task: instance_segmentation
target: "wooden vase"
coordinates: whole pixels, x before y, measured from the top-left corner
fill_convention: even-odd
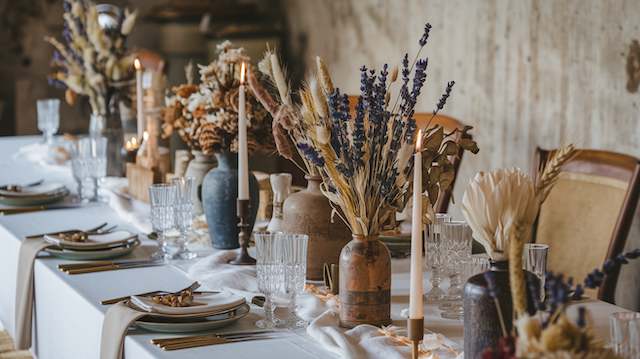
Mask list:
[[[305,234],[309,236],[307,254],[307,270],[306,279],[311,280],[323,280],[323,267],[325,263],[337,265],[342,248],[351,240],[350,231],[340,218],[331,219],[332,208],[328,199],[320,192],[321,177],[306,176],[308,183],[306,189],[288,196],[284,202],[283,217],[281,228],[282,232]]]
[[[342,249],[340,257],[339,272],[340,325],[349,329],[361,324],[368,324],[376,326],[390,325],[391,321],[390,312],[391,295],[390,291],[391,285],[391,258],[387,247],[375,237],[366,237],[354,235],[352,240]]]

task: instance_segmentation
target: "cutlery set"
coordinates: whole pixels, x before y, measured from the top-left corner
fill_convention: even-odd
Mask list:
[[[58,269],[70,275],[90,273],[115,270],[156,266],[162,265],[165,263],[163,259],[147,259],[143,260],[131,260],[109,261],[99,261],[87,263],[78,263],[62,264],[58,265]]]
[[[206,346],[235,343],[242,342],[284,338],[290,335],[280,331],[266,330],[261,331],[255,331],[235,332],[215,334],[208,334],[202,335],[152,339],[151,343],[166,351],[192,348]]]

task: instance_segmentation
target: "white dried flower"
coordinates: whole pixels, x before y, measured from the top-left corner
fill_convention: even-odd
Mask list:
[[[534,221],[538,208],[533,181],[530,177],[518,169],[501,169],[489,173],[479,172],[469,184],[462,199],[462,211],[474,234],[474,238],[481,243],[492,259],[501,260],[507,258],[508,240],[515,226],[529,227]]]
[[[127,8],[126,10],[125,8],[125,15],[121,28],[121,34],[125,36],[129,35],[131,32],[135,24],[137,17],[137,10],[136,10],[132,12]]]

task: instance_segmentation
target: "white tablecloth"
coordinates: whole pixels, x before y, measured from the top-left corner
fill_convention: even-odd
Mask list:
[[[107,307],[100,305],[101,300],[129,294],[159,289],[178,289],[190,284],[182,266],[168,266],[134,269],[70,276],[57,270],[57,264],[67,261],[44,257],[37,260],[35,266],[35,287],[34,352],[39,359],[98,358],[101,326]],[[14,324],[16,261],[20,242],[25,235],[75,227],[86,227],[107,221],[135,231],[135,227],[106,204],[86,208],[40,212],[0,217],[0,323],[13,335]],[[271,358],[326,358],[335,356],[322,348],[304,333],[283,339],[246,343],[240,343],[168,352],[163,352],[150,344],[150,340],[163,335],[140,331],[131,331],[125,341],[125,357],[130,358]],[[13,183],[42,178],[60,180],[75,188],[70,174],[62,172],[50,174],[30,163],[17,163],[11,155],[21,146],[35,141],[36,137],[18,138],[0,138],[0,183]],[[398,261],[393,260],[392,317],[396,320],[394,324],[402,326],[406,323],[399,314],[408,304],[408,265],[406,260]],[[431,331],[443,334],[455,342],[462,343],[463,330],[461,322],[439,318],[439,312],[435,308],[428,306],[425,311],[426,327]],[[597,334],[604,339],[608,338],[608,314],[622,309],[606,303],[594,301],[587,304],[595,320]],[[259,318],[256,312],[238,324],[236,329],[252,327],[254,321]]]

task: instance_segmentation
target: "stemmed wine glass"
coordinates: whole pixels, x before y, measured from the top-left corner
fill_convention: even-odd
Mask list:
[[[159,184],[152,184],[149,188],[149,195],[151,211],[151,220],[153,231],[158,234],[159,252],[155,256],[160,256],[166,259],[171,259],[176,253],[176,251],[167,240],[167,233],[175,227],[175,205],[177,194],[177,190],[174,184],[161,183]]]
[[[182,259],[192,259],[196,257],[196,253],[190,251],[187,246],[189,239],[191,235],[193,218],[193,193],[195,188],[194,184],[195,182],[193,177],[180,177],[172,179],[172,183],[176,188],[175,219],[177,228],[180,233],[180,240],[175,244],[179,247],[179,252],[175,254]]]
[[[53,143],[53,136],[57,131],[59,127],[59,111],[60,99],[43,99],[41,100],[37,100],[37,122],[38,128],[43,134],[43,142],[49,145]]]
[[[82,201],[92,202],[101,200],[98,193],[101,181],[106,175],[106,167],[107,161],[106,157],[107,141],[106,137],[88,137],[79,139],[75,145],[71,147],[71,162],[73,175],[78,184],[78,193]]]
[[[441,316],[448,319],[462,319],[463,313],[463,307],[462,303],[463,295],[463,264],[468,261],[471,255],[472,235],[472,229],[463,221],[450,221],[442,224],[442,228],[443,242],[446,254],[450,286],[447,294],[439,306],[442,311]]]
[[[260,328],[270,328],[274,327],[289,328],[303,326],[307,323],[295,316],[296,296],[304,290],[306,270],[306,259],[308,236],[300,234],[272,233],[258,233],[254,234],[256,244],[258,287],[265,296],[265,319],[255,323]]]
[[[446,294],[440,287],[442,280],[442,276],[445,272],[442,243],[442,227],[443,223],[451,221],[451,218],[446,214],[438,213],[433,223],[428,226],[428,232],[426,240],[426,259],[425,263],[426,269],[431,271],[430,281],[431,283],[431,288],[429,292],[427,292],[425,298],[427,303],[436,304],[440,303]]]

